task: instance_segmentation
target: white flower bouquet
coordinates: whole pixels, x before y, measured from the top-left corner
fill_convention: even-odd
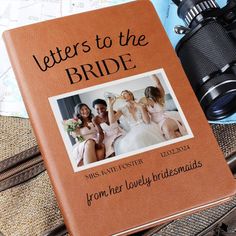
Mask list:
[[[73,118],[67,120],[63,120],[63,126],[65,130],[71,134],[71,133],[76,131],[77,129],[81,127],[82,123],[83,122],[79,119]],[[77,134],[76,133],[75,138],[73,134],[72,136],[79,142],[85,141],[84,140],[84,139],[81,135]]]

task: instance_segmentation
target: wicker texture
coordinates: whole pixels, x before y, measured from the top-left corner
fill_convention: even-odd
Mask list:
[[[37,177],[25,183],[10,189],[6,190],[0,194],[0,229],[2,233],[6,236],[23,236],[21,235],[33,236],[42,235],[42,232],[49,230],[58,224],[62,223],[63,221],[54,196],[46,171]]]
[[[42,235],[42,233],[53,228],[58,224],[63,223],[63,220],[59,210],[57,204],[47,173],[45,172],[24,183],[0,193],[0,232],[7,236],[24,236],[22,235],[33,236]],[[35,137],[28,119],[24,119],[11,117],[4,117],[0,116],[0,161],[4,160],[12,156],[37,145]]]
[[[229,124],[225,125],[215,124],[211,126],[213,127],[212,128],[213,132],[218,142],[218,143],[225,155],[226,156],[228,156],[233,153],[236,152],[236,124]]]
[[[12,117],[8,117],[0,116],[0,161],[19,153],[33,146],[37,145],[37,143],[31,127],[30,123],[28,119],[24,119]]]

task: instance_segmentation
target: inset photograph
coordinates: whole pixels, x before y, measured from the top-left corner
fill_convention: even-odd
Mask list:
[[[49,98],[50,103],[59,129],[74,170],[77,171],[119,159],[128,157],[143,152],[188,139],[193,137],[191,130],[163,69],[158,70],[110,82]]]

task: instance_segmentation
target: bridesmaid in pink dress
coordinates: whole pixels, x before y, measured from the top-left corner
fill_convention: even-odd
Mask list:
[[[103,142],[105,146],[105,151],[106,153],[105,158],[109,158],[110,157],[115,156],[115,152],[114,148],[115,144],[125,133],[125,132],[119,125],[117,121],[113,123],[110,123],[108,117],[107,104],[105,100],[101,99],[97,99],[93,101],[93,107],[96,111],[98,115],[93,118],[93,123],[94,121],[95,126],[100,127],[103,131],[103,136],[99,135],[100,141],[100,142],[104,141]]]
[[[76,161],[78,167],[84,165],[104,159],[105,153],[105,149],[103,144],[99,142],[99,138],[98,137],[102,134],[102,130],[97,130],[94,123],[92,121],[92,114],[90,109],[86,104],[80,103],[82,104],[77,104],[75,107],[74,118],[80,119],[82,122],[81,126],[75,131],[70,133],[75,139],[76,143],[73,147],[73,156]],[[82,141],[81,142],[81,138],[79,142],[78,136],[82,137]]]
[[[140,102],[144,103],[152,121],[159,125],[160,130],[165,138],[167,140],[168,140],[182,136],[186,134],[187,132],[185,127],[178,112],[176,111],[165,111],[164,108],[165,98],[164,100],[165,94],[165,92],[160,82],[158,77],[156,75],[152,75],[156,85],[156,87],[152,86],[147,87],[144,93],[146,98],[142,98]]]

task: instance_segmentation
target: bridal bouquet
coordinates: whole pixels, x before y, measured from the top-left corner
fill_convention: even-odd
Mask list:
[[[72,118],[71,119],[65,120],[63,122],[64,129],[71,134],[71,132],[77,131],[76,130],[78,127],[79,129],[82,123],[82,121],[80,119]],[[76,135],[75,139],[79,142],[85,141],[84,140],[84,139],[81,135],[77,134]]]

